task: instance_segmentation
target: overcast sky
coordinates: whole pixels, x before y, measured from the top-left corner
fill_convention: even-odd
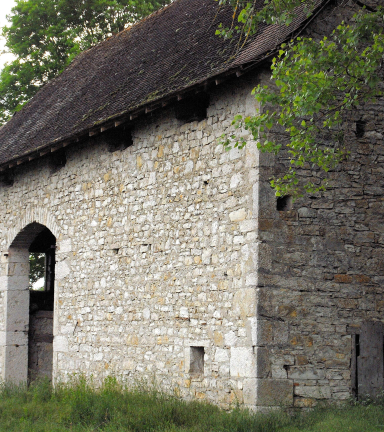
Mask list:
[[[15,4],[14,0],[0,0],[0,27],[2,27],[7,24],[6,15],[10,13],[11,9],[14,5]],[[10,61],[12,58],[12,56],[5,54],[1,54],[0,57],[0,69],[1,69],[6,61]],[[1,53],[4,49],[4,39],[0,37],[0,51]]]

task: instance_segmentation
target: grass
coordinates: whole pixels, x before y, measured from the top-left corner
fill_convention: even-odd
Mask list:
[[[0,432],[59,432],[63,431],[82,432],[98,431],[113,432],[121,431],[128,432],[203,432],[207,431],[218,432],[369,432],[384,431],[384,404],[380,401],[358,404],[347,404],[341,407],[317,408],[310,412],[289,415],[282,411],[272,413],[268,415],[254,414],[237,408],[230,412],[225,412],[212,405],[195,401],[187,402],[154,390],[130,389],[120,386],[115,379],[108,379],[99,390],[95,390],[85,379],[81,378],[67,385],[58,385],[54,390],[48,381],[39,382],[27,387],[2,385],[0,391]]]

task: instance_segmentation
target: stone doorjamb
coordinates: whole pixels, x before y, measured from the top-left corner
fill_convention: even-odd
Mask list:
[[[60,231],[52,216],[44,209],[27,209],[21,217],[18,224],[8,231],[7,236],[8,248],[1,253],[0,293],[3,293],[3,321],[0,326],[0,361],[2,358],[1,373],[1,379],[16,384],[27,382],[28,376],[28,341],[29,319],[29,246],[40,231],[47,228],[52,232],[57,240]]]

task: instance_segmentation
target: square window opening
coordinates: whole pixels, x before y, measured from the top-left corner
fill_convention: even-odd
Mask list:
[[[288,211],[292,210],[293,206],[293,201],[291,196],[289,195],[285,195],[287,196],[279,197],[277,198],[277,202],[276,207],[278,211]]]

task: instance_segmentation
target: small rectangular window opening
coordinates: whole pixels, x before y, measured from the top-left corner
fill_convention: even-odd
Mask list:
[[[282,197],[277,197],[277,204],[276,204],[278,212],[279,211],[288,211],[292,210],[293,203],[292,198],[291,196],[287,195]]]
[[[365,128],[366,122],[361,120],[360,120],[356,122],[356,137],[358,138],[362,138],[364,136],[365,132]]]
[[[193,374],[204,374],[204,347],[190,347],[191,351],[190,352],[190,373]]]

